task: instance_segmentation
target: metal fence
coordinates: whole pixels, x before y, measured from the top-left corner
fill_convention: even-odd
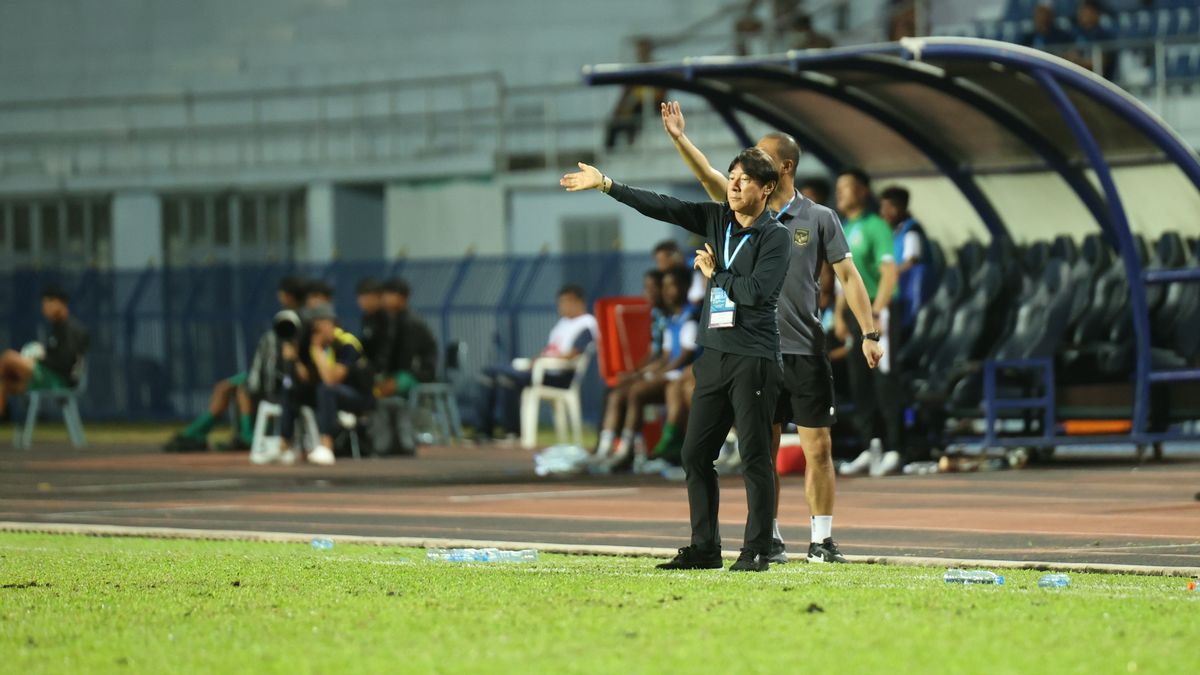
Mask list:
[[[73,314],[88,327],[91,338],[88,391],[81,405],[85,418],[96,420],[165,421],[185,419],[205,410],[212,385],[246,368],[256,343],[276,310],[276,284],[286,273],[322,278],[336,285],[335,305],[343,325],[353,333],[360,325],[353,287],[360,278],[402,276],[412,285],[411,308],[426,321],[442,345],[459,340],[466,344],[459,371],[449,374],[467,419],[472,419],[476,397],[475,376],[486,364],[540,352],[557,317],[556,296],[563,284],[576,283],[585,289],[589,303],[600,297],[641,293],[641,275],[654,264],[651,255],[614,252],[597,254],[476,257],[301,265],[277,264],[150,268],[140,270],[71,272],[31,268],[0,272],[0,306],[7,315],[0,329],[0,345],[16,347],[45,336],[46,326],[40,314],[40,291],[53,282],[69,292]],[[584,386],[585,418],[595,422],[604,390],[593,365]]]

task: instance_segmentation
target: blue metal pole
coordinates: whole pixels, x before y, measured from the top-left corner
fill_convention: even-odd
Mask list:
[[[1100,183],[1107,201],[1113,231],[1128,279],[1136,344],[1134,405],[1132,431],[1135,436],[1145,432],[1150,392],[1150,326],[1142,268],[1125,211],[1109,167],[1095,138],[1081,115],[1054,76],[1044,69],[1037,69],[1031,74],[1048,94],[1087,158]]]

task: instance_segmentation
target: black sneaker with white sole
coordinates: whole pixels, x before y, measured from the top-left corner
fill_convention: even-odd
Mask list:
[[[784,542],[780,539],[773,539],[771,545],[768,555],[768,561],[772,564],[784,564],[789,561]]]
[[[657,565],[656,569],[671,570],[718,569],[723,567],[720,549],[709,551],[699,549],[693,546],[689,546],[678,549],[677,555],[672,560]]]
[[[832,538],[827,538],[822,542],[811,542],[807,556],[807,561],[811,563],[847,563],[848,561],[841,553]]]
[[[752,549],[743,548],[737,560],[728,570],[732,572],[758,572],[767,571],[769,568],[768,556],[762,552]]]

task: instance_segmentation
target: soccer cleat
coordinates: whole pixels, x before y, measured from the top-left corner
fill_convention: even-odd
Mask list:
[[[737,560],[728,570],[732,572],[760,572],[769,570],[769,563],[767,555],[753,549],[743,548]]]
[[[308,454],[307,459],[309,463],[326,466],[335,464],[335,457],[331,449],[319,444]]]
[[[821,542],[811,542],[807,556],[807,561],[811,563],[847,563],[848,561],[841,553],[831,537]]]
[[[172,452],[176,453],[185,452],[205,452],[209,449],[207,441],[203,439],[196,439],[182,434],[178,434],[162,447],[164,452]]]
[[[901,468],[901,461],[900,454],[896,451],[889,451],[884,453],[878,463],[873,463],[870,468],[870,477],[880,477],[894,474],[899,472]]]
[[[773,539],[768,555],[768,561],[773,564],[784,564],[789,561],[784,542],[780,539]]]
[[[656,565],[656,569],[669,570],[718,569],[724,567],[719,548],[713,551],[703,551],[693,546],[688,546],[678,549],[677,555],[670,561]]]
[[[842,464],[839,468],[838,473],[844,476],[858,475],[868,470],[872,463],[871,450],[864,450],[860,455],[853,460]]]

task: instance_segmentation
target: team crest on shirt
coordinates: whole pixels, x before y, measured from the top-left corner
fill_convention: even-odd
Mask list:
[[[803,247],[808,245],[810,237],[809,229],[797,228],[793,234],[794,243],[798,246]]]

